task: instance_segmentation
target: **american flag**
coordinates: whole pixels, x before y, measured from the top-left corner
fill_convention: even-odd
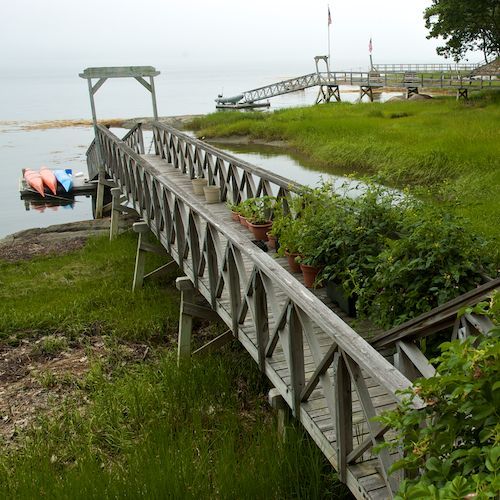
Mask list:
[[[370,38],[369,43],[369,47],[368,45],[370,55],[372,52],[372,38]]]
[[[328,25],[329,27],[332,23],[332,22],[329,6],[328,7]]]

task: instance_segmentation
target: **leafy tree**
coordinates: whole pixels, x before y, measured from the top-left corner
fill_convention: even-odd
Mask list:
[[[452,57],[457,61],[463,57],[468,50],[481,50],[487,60],[490,55],[500,56],[500,0],[433,0],[433,5],[424,10],[424,18],[426,22],[426,27],[430,30],[428,38],[435,38],[442,37],[446,43],[442,46],[437,48],[437,53],[446,57]]]

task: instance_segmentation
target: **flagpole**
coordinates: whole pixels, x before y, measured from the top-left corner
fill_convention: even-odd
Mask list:
[[[331,48],[330,41],[330,34],[331,18],[330,9],[328,3],[328,62],[330,65],[330,59],[331,51],[330,46]]]

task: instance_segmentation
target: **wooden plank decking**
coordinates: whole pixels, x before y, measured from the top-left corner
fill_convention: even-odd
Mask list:
[[[300,419],[305,427],[329,459],[333,466],[337,467],[335,422],[329,411],[326,399],[320,386],[313,391],[307,403],[302,405]],[[190,178],[156,155],[141,155],[156,171],[156,177],[160,179],[164,176],[187,195],[194,197],[198,203],[204,207],[204,211],[210,218],[235,229],[251,246],[252,234],[237,222],[233,221],[225,203],[207,204],[204,197],[193,193]],[[378,470],[376,458],[369,452],[365,452],[362,463],[349,466],[349,483],[357,483],[358,492],[353,492],[358,498],[390,498],[383,477]],[[279,344],[266,366],[266,374],[273,384],[283,393],[291,393],[290,380],[291,376],[286,361],[283,349]],[[364,374],[375,409],[379,412],[391,408],[395,405],[394,398],[368,376]],[[360,445],[369,435],[356,390],[352,388],[353,434]],[[240,339],[251,355],[258,361],[257,348],[257,333],[252,319],[249,314],[239,331],[245,337]],[[223,320],[230,326],[231,318],[229,291],[225,290],[219,299],[216,310]],[[315,367],[309,345],[304,345],[304,363],[306,380],[313,374]],[[349,317],[329,300],[323,290],[318,290],[314,293],[346,321],[352,323],[353,318]],[[322,354],[326,353],[332,342],[331,338],[319,329],[315,327],[314,332],[320,345]],[[210,287],[207,276],[199,280],[198,290],[210,301]],[[275,296],[278,306],[282,309],[287,299],[286,294],[277,292]],[[289,272],[286,259],[277,258],[276,262]],[[302,274],[292,273],[298,285],[303,286]],[[269,316],[269,326],[271,330],[277,320],[270,311]],[[250,273],[253,267],[251,262],[245,261],[245,269]],[[333,368],[329,367],[328,374],[333,378]],[[189,276],[189,269],[184,270]]]
[[[129,133],[122,141],[102,126],[98,128],[106,172],[110,176],[124,198],[141,216],[152,232],[260,367],[347,485],[357,498],[390,498],[397,487],[398,477],[387,477],[387,469],[394,458],[386,450],[374,456],[372,447],[392,435],[372,418],[401,399],[399,391],[411,386],[411,382],[386,359],[362,338],[379,333],[366,326],[357,332],[349,324],[352,320],[339,312],[327,299],[323,290],[312,291],[305,288],[299,275],[290,273],[285,260],[273,258],[252,243],[250,233],[232,219],[225,203],[207,204],[204,197],[193,194],[191,178],[201,175],[221,187],[222,198],[237,200],[267,194],[283,196],[300,187],[288,180],[241,161],[162,124],[156,124],[154,130],[156,155],[145,155],[140,127]],[[89,158],[99,158],[89,150]]]

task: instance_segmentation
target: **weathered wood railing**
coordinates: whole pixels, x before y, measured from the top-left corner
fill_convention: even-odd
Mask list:
[[[132,127],[129,131],[121,140],[126,143],[132,150],[139,154],[143,154],[145,153],[143,133],[142,129],[142,125],[143,124],[139,123]]]
[[[95,138],[91,143],[86,152],[87,163],[88,175],[89,180],[93,180],[98,177],[99,169],[99,161],[97,148]]]
[[[221,188],[221,200],[237,203],[248,198],[268,195],[286,198],[291,192],[298,192],[304,187],[290,180],[232,156],[175,129],[163,123],[154,123],[153,128],[154,140],[156,150],[160,156],[191,178],[200,177],[208,178],[208,184],[218,184]]]
[[[328,457],[339,473],[341,479],[353,489],[359,487],[348,466],[357,462],[375,445],[382,441],[387,430],[371,419],[377,414],[366,381],[367,376],[396,402],[401,398],[400,391],[411,386],[409,381],[362,338],[272,258],[253,245],[232,226],[218,221],[194,195],[178,186],[107,129],[98,127],[99,138],[103,147],[107,174],[112,178],[129,202],[148,224],[153,233],[252,356],[320,446],[325,450],[330,446],[324,435],[319,432],[307,412],[307,404],[313,395],[323,394],[336,435],[336,452]],[[294,186],[290,181],[240,161],[165,125],[157,123],[153,125],[155,142],[160,154],[175,167],[190,177],[203,174],[212,182],[221,186],[223,195],[237,201],[243,197],[278,192],[283,196]],[[386,449],[378,455],[383,476],[389,490],[393,492],[397,485],[386,475],[392,459]],[[271,362],[279,353],[284,354],[287,376],[279,375]],[[352,427],[362,423],[364,432],[355,438]],[[319,343],[318,333],[328,339],[328,346]],[[358,422],[353,422],[353,411],[359,414]],[[357,399],[353,399],[352,387],[356,389]]]

